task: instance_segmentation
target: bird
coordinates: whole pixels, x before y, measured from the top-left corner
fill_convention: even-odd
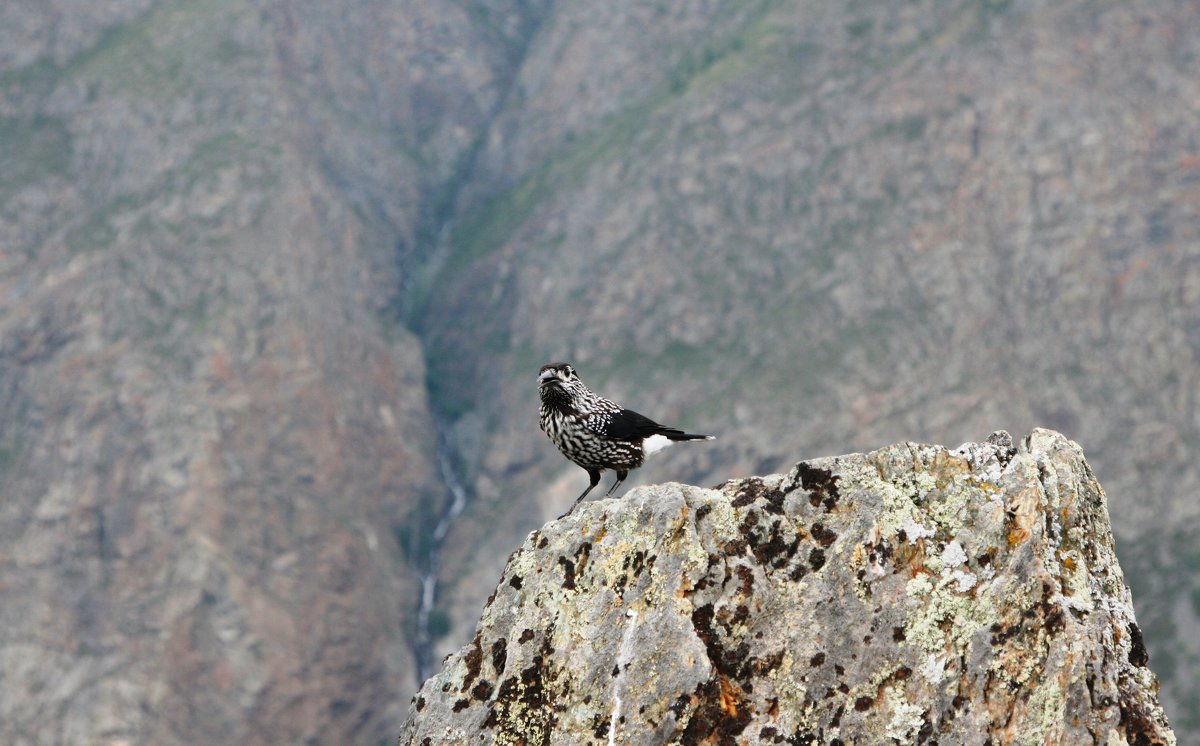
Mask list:
[[[538,376],[540,402],[539,423],[542,430],[567,459],[584,469],[589,475],[590,483],[571,506],[578,505],[599,482],[603,471],[613,469],[617,478],[605,496],[611,496],[632,470],[641,467],[646,457],[680,441],[713,440],[716,436],[687,433],[682,430],[662,425],[639,413],[625,408],[593,392],[582,382],[573,366],[565,362],[556,362],[541,366]]]

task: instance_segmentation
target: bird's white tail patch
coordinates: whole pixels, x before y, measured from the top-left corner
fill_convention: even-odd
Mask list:
[[[643,447],[645,455],[648,456],[658,452],[669,446],[674,442],[662,434],[656,434],[648,437],[643,440]]]

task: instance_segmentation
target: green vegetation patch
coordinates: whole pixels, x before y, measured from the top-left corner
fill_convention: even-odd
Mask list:
[[[97,43],[69,62],[61,72],[72,78],[103,78],[124,92],[151,98],[170,98],[180,96],[199,86],[211,84],[212,79],[200,72],[210,63],[230,64],[255,55],[229,36],[230,28],[240,15],[250,14],[254,10],[238,0],[179,0],[155,6],[130,22],[112,27],[100,37]]]
[[[23,186],[37,182],[49,176],[65,174],[70,164],[72,143],[70,134],[64,122],[58,118],[40,116],[36,117],[0,117],[0,204]]]

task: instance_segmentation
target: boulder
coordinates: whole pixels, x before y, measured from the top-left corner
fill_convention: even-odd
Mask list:
[[[531,533],[510,558],[469,644],[450,656],[412,701],[399,744],[908,744],[1172,744],[1176,742],[1157,699],[1157,685],[1116,556],[1105,497],[1078,445],[1056,432],[1037,429],[1015,446],[1006,432],[956,448],[903,442],[874,452],[802,461],[787,473],[732,480],[712,489],[669,483],[634,489],[621,498],[592,501]]]

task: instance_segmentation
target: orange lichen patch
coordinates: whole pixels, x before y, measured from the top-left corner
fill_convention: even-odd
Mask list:
[[[719,674],[720,696],[720,706],[722,711],[729,717],[734,718],[738,717],[738,706],[741,702],[742,698],[740,690],[723,674]]]
[[[1007,536],[1010,547],[1015,547],[1025,542],[1031,537],[1034,528],[1041,519],[1042,513],[1041,509],[1042,493],[1035,487],[1031,486],[1014,495],[1008,502],[1007,508],[1011,516],[1008,528]]]
[[[958,475],[970,472],[971,468],[968,461],[944,451],[939,451],[934,457],[929,465],[929,470],[935,474],[935,485],[937,489],[944,489]]]
[[[926,541],[922,538],[913,542],[903,541],[897,542],[894,551],[893,561],[896,568],[909,566],[913,577],[921,573],[929,573],[925,566],[926,552]]]

